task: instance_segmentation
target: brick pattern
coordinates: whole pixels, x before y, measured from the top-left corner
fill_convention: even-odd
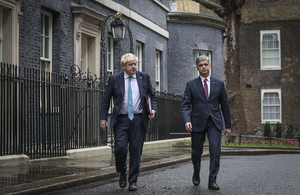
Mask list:
[[[71,3],[73,3],[84,6],[94,11],[103,15],[115,14],[116,13],[96,1],[88,0],[27,0],[22,3],[21,11],[23,14],[20,18],[20,22],[19,29],[20,33],[19,52],[19,65],[29,67],[40,68],[40,39],[41,19],[40,21],[41,8],[53,14],[53,42],[52,61],[53,59],[52,71],[69,74],[70,68],[74,62],[74,37],[73,33],[74,25],[74,19],[71,7]],[[135,51],[136,40],[144,44],[144,48],[143,70],[149,73],[153,87],[155,85],[155,53],[157,48],[162,52],[161,73],[161,91],[168,91],[168,66],[167,61],[168,57],[168,39],[158,34],[133,20],[129,20],[126,16],[121,17],[129,24],[133,37],[133,47]],[[163,28],[167,30],[166,10],[162,9],[159,5],[151,0],[136,1],[130,0],[113,0],[124,6],[133,10]],[[130,45],[128,32],[126,32],[126,37],[124,41],[119,41],[114,43],[114,74],[123,70],[120,61],[121,56],[126,53],[130,52]]]
[[[155,54],[157,49],[161,52],[160,83],[161,88],[160,91],[165,91],[170,93],[183,94],[186,82],[192,79],[193,67],[193,49],[212,51],[212,75],[220,79],[224,80],[223,53],[223,42],[221,29],[200,25],[176,23],[171,23],[167,24],[167,11],[151,0],[137,1],[130,0],[124,1],[114,1],[133,10],[163,28],[169,30],[170,34],[170,38],[168,39],[135,21],[123,16],[122,19],[126,21],[130,27],[133,38],[133,47],[135,51],[136,40],[143,44],[143,71],[147,72],[151,78],[152,85],[155,86]],[[74,62],[74,39],[73,30],[74,20],[71,7],[71,2],[83,6],[103,15],[114,14],[116,13],[96,1],[86,0],[42,0],[38,1],[32,0],[23,1],[21,10],[23,14],[20,20],[20,65],[24,66],[40,68],[40,13],[42,8],[53,13],[53,72],[70,73],[70,67]],[[126,32],[126,37],[124,41],[114,42],[114,74],[123,70],[120,61],[120,57],[124,54],[130,51],[130,45],[128,32]],[[165,1],[161,2],[165,4],[169,4]]]
[[[300,19],[300,15],[299,11],[300,7],[300,1],[296,0],[271,0],[267,1],[257,0],[252,0],[250,1],[248,0],[242,8],[242,22],[246,23],[250,23],[254,21],[270,21],[285,20],[289,20]]]
[[[283,127],[291,123],[296,128],[300,127],[300,122],[298,118],[300,115],[300,90],[300,80],[299,76],[300,70],[299,66],[300,56],[300,36],[299,32],[300,20],[289,20],[281,21],[264,21],[253,22],[248,24],[242,23],[241,28],[241,49],[240,56],[241,88],[243,96],[248,132],[251,134],[253,129],[264,126],[261,123],[261,89],[281,89],[282,94],[282,121]],[[260,30],[280,30],[281,40],[281,70],[260,70]]]
[[[167,29],[167,23],[166,14],[166,10],[153,1],[146,0],[140,1],[134,0],[130,0],[130,9],[131,9],[142,16],[153,22],[161,27],[165,29]]]
[[[193,79],[193,50],[206,50],[211,51],[212,55],[212,76],[213,76],[219,79],[224,80],[224,72],[223,51],[222,44],[223,46],[222,31],[216,28],[202,25],[189,24],[177,23],[169,22],[169,30],[170,34],[169,45],[170,51],[168,65],[169,63],[169,91],[172,93],[183,94],[185,89],[186,84],[189,80]]]

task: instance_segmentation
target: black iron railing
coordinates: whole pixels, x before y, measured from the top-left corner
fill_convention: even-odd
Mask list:
[[[22,67],[1,63],[0,66],[0,118],[1,122],[0,131],[0,156],[16,154],[26,154],[32,159],[65,156],[67,150],[107,145],[109,143],[113,144],[113,137],[112,130],[104,131],[100,129],[99,115],[101,102],[103,97],[105,86],[105,82],[97,77],[97,74],[93,78],[89,72],[83,74],[77,65],[71,66],[71,74],[65,75],[47,72],[32,68]],[[171,94],[164,92],[156,92],[158,108],[157,115],[151,122],[151,127],[147,132],[146,141],[150,141],[183,137],[191,135],[181,135],[184,130],[184,125],[181,116],[181,109],[182,95]]]
[[[156,117],[152,120],[150,128],[147,133],[146,137],[146,141],[151,141],[167,139],[171,139],[185,137],[190,137],[190,134],[186,134],[184,124],[181,113],[182,95],[178,95],[165,92],[155,92],[157,98],[157,102],[158,108]]]
[[[107,133],[104,131],[100,131],[99,118],[99,109],[103,94],[103,91],[94,79],[91,85],[91,79],[83,76],[79,77],[72,75],[70,79],[67,75],[61,75],[24,67],[21,68],[17,66],[1,63],[0,78],[0,118],[1,122],[0,139],[0,147],[1,155],[24,154],[28,155],[31,159],[63,156],[66,154],[66,150],[80,148],[107,145]]]

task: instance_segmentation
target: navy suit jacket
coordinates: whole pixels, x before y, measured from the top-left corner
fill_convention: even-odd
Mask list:
[[[210,79],[210,90],[209,99],[207,100],[201,79],[200,77],[197,78],[188,82],[185,90],[181,109],[182,113],[182,117],[185,124],[190,121],[192,124],[192,132],[201,132],[205,130],[208,117],[208,110],[211,117],[218,130],[222,130],[224,129],[221,111],[222,110],[223,115],[225,123],[225,128],[231,128],[231,124],[230,109],[228,100],[223,81],[217,79],[211,76]],[[219,108],[221,104],[221,109]]]
[[[113,127],[117,122],[116,120],[120,110],[123,101],[124,95],[124,87],[125,89],[124,80],[124,71],[122,71],[122,72],[114,74],[110,76],[106,90],[102,101],[100,115],[100,120],[105,120],[107,121],[110,102],[111,97],[113,97],[113,106],[114,104],[113,112],[111,116],[110,126],[111,130]],[[143,120],[145,128],[148,129],[150,128],[150,123],[148,115],[147,105],[145,100],[145,96],[146,94],[150,94],[152,102],[152,110],[157,110],[157,104],[156,100],[150,80],[150,76],[146,73],[137,71],[136,76],[139,88],[141,103],[142,108],[143,112]]]

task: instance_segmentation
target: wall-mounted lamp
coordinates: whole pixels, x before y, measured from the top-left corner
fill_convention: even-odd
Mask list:
[[[234,38],[230,35],[226,36],[223,35],[223,39],[228,38],[229,41],[232,41],[233,39]]]
[[[108,76],[107,73],[107,45],[108,29],[110,26],[114,41],[115,40],[124,40],[125,36],[126,28],[128,32],[128,36],[130,40],[130,52],[134,54],[133,43],[133,39],[130,27],[129,26],[125,20],[121,20],[122,15],[119,11],[114,15],[110,14],[106,16],[102,24],[101,40],[100,44],[101,50],[100,73],[100,84],[103,84],[103,86],[106,86],[108,79],[107,81]],[[109,23],[110,21],[110,25],[108,25]]]
[[[110,24],[113,37],[113,39],[118,40],[124,40],[125,34],[125,29],[126,27],[121,19],[122,15],[120,12],[117,12],[115,15],[115,20],[110,23],[112,24]]]
[[[227,34],[227,30],[226,28],[223,32],[223,40],[226,38],[228,38],[229,41],[232,41],[233,39],[234,38],[230,35],[225,35]]]

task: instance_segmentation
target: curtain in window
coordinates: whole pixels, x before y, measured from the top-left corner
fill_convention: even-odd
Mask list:
[[[280,118],[280,105],[279,94],[277,93],[264,93],[263,102],[263,120],[279,120]]]
[[[262,65],[265,66],[279,66],[279,45],[278,34],[274,33],[270,34],[265,34],[263,35],[262,46]]]

